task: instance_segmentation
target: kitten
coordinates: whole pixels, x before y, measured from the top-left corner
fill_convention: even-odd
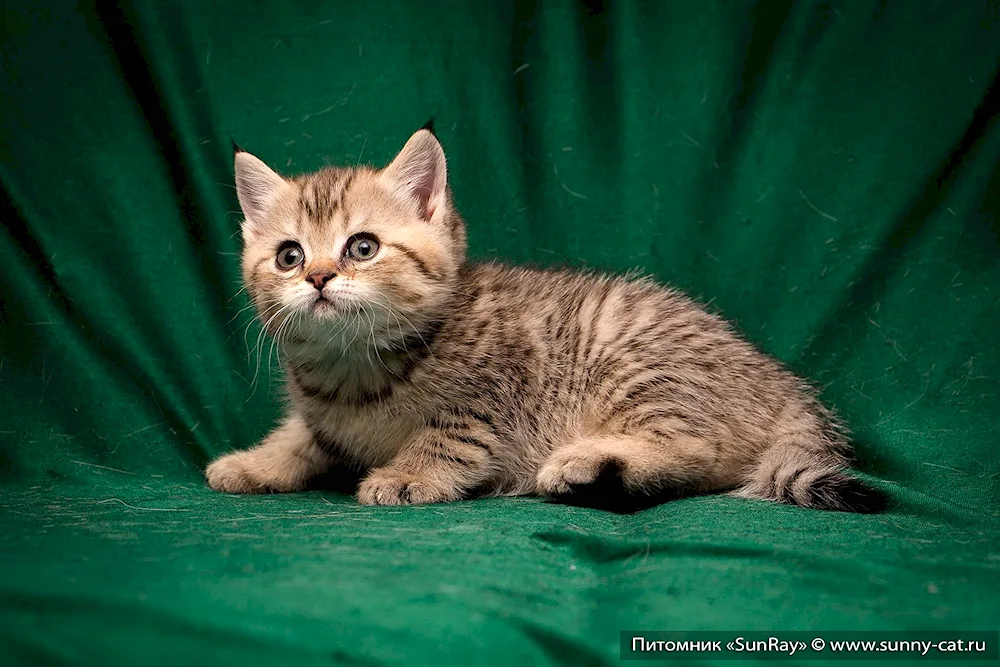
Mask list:
[[[849,448],[842,433],[805,384],[735,335],[729,326],[681,294],[651,281],[567,271],[544,271],[466,262],[466,225],[452,204],[443,149],[430,128],[416,132],[386,168],[327,168],[313,174],[283,179],[256,157],[234,146],[236,188],[243,213],[243,278],[266,331],[278,340],[290,403],[284,421],[255,448],[222,456],[206,469],[208,485],[226,493],[295,492],[336,463],[364,474],[356,495],[363,504],[390,505],[452,501],[476,495],[538,495],[568,499],[611,477],[626,494],[695,493],[727,490],[738,496],[833,510],[867,511],[873,494],[843,472]]]

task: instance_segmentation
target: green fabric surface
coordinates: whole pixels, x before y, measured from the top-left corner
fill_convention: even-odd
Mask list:
[[[147,2],[122,5],[12,0],[2,7],[0,162],[0,661],[9,664],[617,664],[620,630],[993,629],[1000,627],[1000,15],[996,2],[620,2],[456,2]],[[860,474],[892,497],[889,511],[876,517],[827,513],[723,497],[688,498],[628,516],[525,499],[493,499],[421,507],[369,508],[330,490],[286,496],[232,497],[208,491],[200,473],[211,457],[259,440],[279,416],[280,376],[239,289],[238,205],[232,183],[230,137],[281,171],[306,171],[331,163],[384,162],[432,115],[448,155],[451,182],[476,258],[650,272],[712,305],[759,345],[814,382],[854,431]]]

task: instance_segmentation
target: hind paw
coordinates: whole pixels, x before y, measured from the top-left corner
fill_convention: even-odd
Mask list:
[[[545,496],[555,496],[571,493],[578,487],[595,483],[601,475],[611,468],[616,467],[620,468],[622,464],[618,459],[598,452],[586,453],[573,452],[561,453],[557,452],[542,465],[537,474],[536,481],[536,493]]]

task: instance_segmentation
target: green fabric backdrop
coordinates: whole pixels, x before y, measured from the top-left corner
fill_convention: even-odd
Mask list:
[[[1000,624],[1000,90],[1000,11],[996,2],[619,2],[606,8],[569,2],[146,2],[115,6],[11,0],[3,6],[0,114],[0,508],[0,645],[15,664],[408,664],[616,664],[619,630],[996,629]],[[238,208],[232,182],[230,136],[280,170],[313,170],[328,162],[384,162],[433,114],[449,158],[452,184],[476,257],[628,270],[639,266],[711,303],[760,346],[815,382],[855,431],[860,471],[893,498],[884,516],[851,516],[714,497],[682,500],[628,517],[516,498],[397,509],[363,508],[335,492],[239,498],[209,492],[199,472],[214,455],[258,440],[277,417],[280,383],[267,354],[247,354],[258,332],[238,291]]]

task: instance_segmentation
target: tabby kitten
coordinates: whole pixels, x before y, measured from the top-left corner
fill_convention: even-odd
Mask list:
[[[466,225],[452,204],[443,149],[430,128],[416,132],[386,168],[327,168],[313,174],[284,179],[251,154],[235,147],[235,180],[243,214],[243,279],[266,330],[278,340],[290,400],[286,419],[256,447],[222,456],[206,469],[209,486],[227,493],[293,492],[335,464],[349,466],[364,475],[356,495],[362,504],[391,505],[452,501],[476,495],[538,495],[568,499],[611,477],[626,494],[693,493],[728,490],[738,496],[833,510],[867,510],[870,494],[855,480],[843,474],[849,445],[807,386],[740,338],[724,323],[681,294],[652,281],[566,271],[545,271],[466,262]]]

